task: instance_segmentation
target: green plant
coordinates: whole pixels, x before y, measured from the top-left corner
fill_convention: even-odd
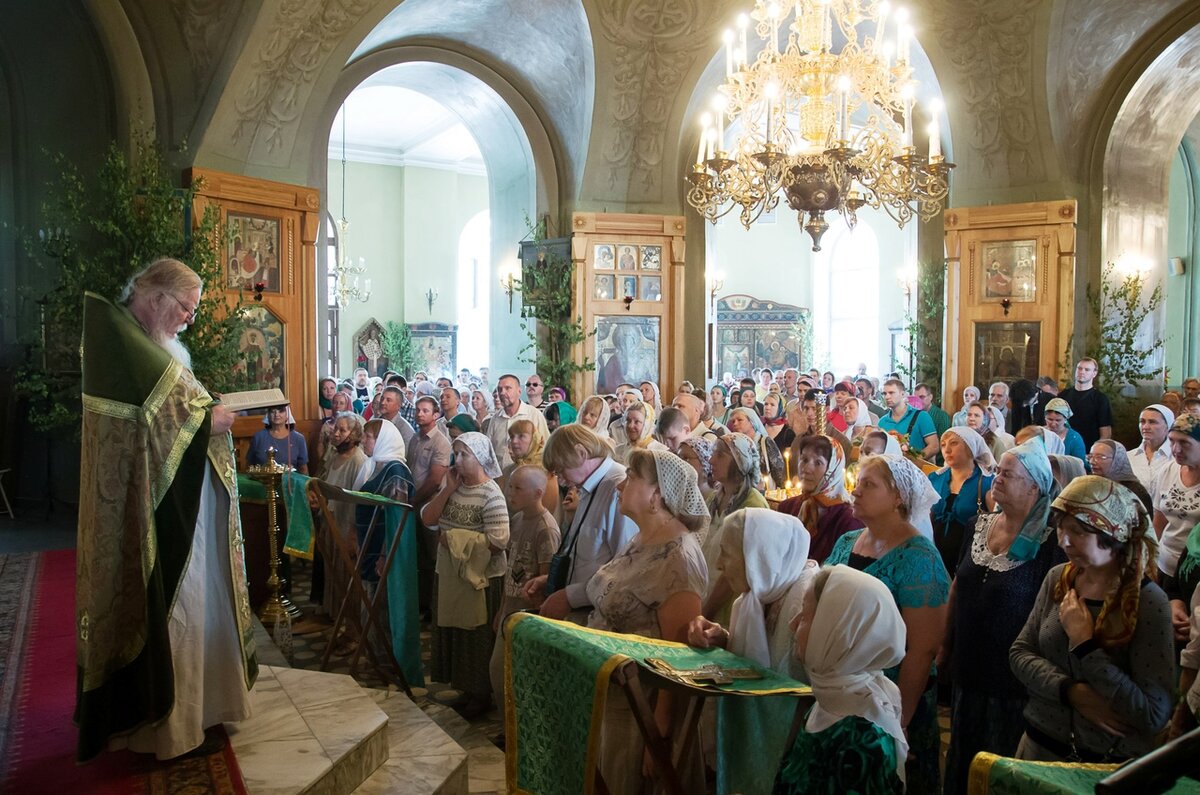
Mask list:
[[[918,383],[931,384],[936,391],[940,386],[943,373],[943,327],[944,319],[946,262],[939,263],[920,263],[917,271],[915,312],[911,304],[906,310],[905,323],[906,341],[899,347],[907,356],[896,363],[896,371],[914,386]]]
[[[1078,349],[1079,357],[1090,357],[1097,361],[1099,368],[1096,385],[1116,406],[1132,400],[1125,393],[1126,387],[1157,379],[1162,373],[1162,367],[1150,367],[1149,362],[1164,348],[1164,339],[1152,334],[1148,337],[1139,333],[1146,319],[1162,306],[1164,298],[1161,284],[1156,285],[1147,296],[1143,278],[1136,273],[1121,277],[1117,275],[1115,264],[1109,263],[1103,268],[1098,289],[1089,284],[1086,290],[1086,302],[1089,316],[1094,322],[1087,330]],[[1071,381],[1074,360],[1072,356],[1076,340],[1073,333],[1068,341],[1061,369],[1068,374],[1067,381]]]
[[[532,363],[548,384],[570,385],[576,373],[595,370],[595,363],[584,354],[582,363],[574,360],[574,347],[596,333],[584,328],[581,316],[572,317],[574,264],[559,251],[569,251],[569,246],[556,246],[545,237],[545,221],[531,230],[530,242],[525,245],[535,250],[535,261],[524,264],[519,289],[522,294],[522,318],[535,320],[536,324],[523,319],[521,326],[530,341],[521,349],[520,354],[532,353],[521,360]]]
[[[800,367],[807,369],[815,366],[814,361],[814,335],[812,325],[812,311],[802,310],[800,320],[792,326],[792,330],[797,337],[800,356]]]
[[[28,253],[44,262],[56,277],[45,294],[36,298],[42,314],[43,333],[31,343],[30,358],[18,375],[18,392],[28,400],[30,425],[42,431],[80,424],[79,330],[84,290],[116,300],[129,277],[153,259],[164,256],[175,257],[192,267],[208,287],[197,309],[196,320],[183,338],[191,354],[193,372],[210,390],[219,391],[256,387],[233,367],[240,359],[238,340],[247,323],[241,312],[241,299],[231,300],[224,289],[223,246],[225,239],[216,208],[208,208],[193,230],[190,214],[199,185],[178,189],[161,150],[145,133],[135,136],[134,157],[130,160],[115,143],[111,145],[99,170],[88,180],[60,154],[54,158],[61,175],[50,185],[49,198],[42,207],[42,232],[24,235]]]
[[[391,369],[409,376],[420,367],[419,357],[412,341],[411,330],[406,324],[402,324],[395,321],[386,321],[381,341],[383,346],[384,354],[387,358]]]

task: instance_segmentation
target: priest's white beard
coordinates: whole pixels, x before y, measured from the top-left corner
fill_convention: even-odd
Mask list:
[[[164,334],[155,336],[155,341],[174,358],[178,361],[186,368],[190,371],[192,365],[190,353],[179,339],[177,333],[169,335]]]

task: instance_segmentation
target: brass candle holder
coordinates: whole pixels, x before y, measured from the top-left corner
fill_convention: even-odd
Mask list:
[[[271,595],[258,615],[265,627],[274,627],[276,623],[285,619],[296,619],[302,616],[302,612],[281,592],[282,581],[278,572],[280,561],[277,541],[279,532],[278,523],[277,504],[279,497],[279,488],[284,474],[292,470],[292,467],[278,463],[275,459],[275,450],[272,446],[267,452],[267,463],[248,466],[247,473],[250,477],[263,483],[267,494],[268,520],[268,541],[270,549],[269,567],[270,573],[267,583]]]

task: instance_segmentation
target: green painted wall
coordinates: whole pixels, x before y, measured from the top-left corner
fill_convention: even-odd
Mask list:
[[[1166,358],[1170,385],[1177,387],[1185,377],[1193,376],[1200,372],[1200,360],[1197,342],[1197,319],[1196,298],[1200,282],[1199,263],[1196,256],[1200,249],[1200,182],[1197,178],[1195,154],[1185,140],[1173,162],[1169,185],[1168,258],[1183,258],[1185,274],[1172,275],[1168,266],[1164,279],[1166,330],[1165,338]]]

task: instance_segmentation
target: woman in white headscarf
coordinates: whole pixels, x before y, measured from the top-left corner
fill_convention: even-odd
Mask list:
[[[467,432],[454,440],[452,462],[437,493],[421,508],[421,523],[437,532],[439,542],[433,602],[434,624],[432,631],[431,679],[448,683],[465,695],[459,710],[467,719],[483,714],[490,708],[492,693],[489,665],[495,638],[493,620],[502,598],[510,527],[506,500],[495,480],[502,474],[489,437],[477,432]]]
[[[933,507],[931,517],[935,541],[947,570],[952,574],[957,569],[965,539],[970,539],[977,515],[987,510],[986,495],[990,492],[996,463],[983,438],[975,431],[967,427],[953,426],[941,435],[941,452],[946,465],[941,469],[928,475],[931,484],[941,497]]]
[[[952,426],[967,426],[967,413],[970,406],[974,403],[980,400],[981,394],[979,389],[971,384],[964,388],[962,393],[963,403],[962,409],[955,413],[952,418]]]
[[[923,472],[907,458],[883,455],[866,457],[861,462],[853,495],[855,516],[865,523],[864,529],[844,534],[826,560],[826,565],[846,564],[880,579],[891,592],[907,626],[908,650],[899,668],[888,668],[887,675],[901,688],[903,707],[903,721],[908,733],[912,757],[907,768],[907,784],[910,792],[939,792],[939,755],[940,739],[937,723],[935,658],[945,634],[950,581],[940,554],[932,541],[922,535],[914,525],[914,519],[928,516],[940,497]]]
[[[619,487],[619,510],[638,527],[638,532],[612,560],[601,567],[587,583],[587,593],[593,608],[587,625],[596,629],[686,643],[688,623],[700,610],[701,596],[707,587],[708,571],[697,535],[707,527],[709,516],[692,467],[667,450],[638,450],[632,451],[624,480]],[[644,746],[626,699],[613,692],[607,697],[601,737],[599,768],[611,793],[642,792]],[[672,703],[666,692],[659,692],[655,701],[655,717],[659,730],[671,737]],[[704,786],[697,749],[684,749],[687,789]]]
[[[642,381],[639,386],[642,401],[651,406],[656,414],[661,413],[663,407],[659,388],[656,383],[648,381]]]
[[[1015,439],[1004,431],[1004,426],[1001,420],[998,424],[992,407],[985,403],[977,401],[966,408],[967,414],[967,426],[981,435],[987,443],[995,459],[999,460],[999,456],[1015,445]]]
[[[738,511],[727,517],[717,564],[719,576],[727,580],[733,593],[739,594],[734,602],[728,629],[699,615],[689,624],[688,643],[697,648],[724,647],[738,655],[786,675],[792,675],[792,632],[788,622],[801,609],[806,571],[815,574],[816,564],[808,565],[810,535],[800,520],[792,516],[761,508]],[[718,704],[718,792],[769,792],[774,772],[760,760],[778,758],[783,752],[795,707],[792,697],[733,700],[742,703]]]
[[[823,568],[813,578],[802,609],[795,619],[795,655],[808,672],[815,700],[803,728],[780,763],[773,792],[783,795],[807,793],[904,793],[908,743],[902,723],[902,693],[884,673],[904,659],[908,628],[881,581],[843,565]],[[909,780],[908,792],[932,792]]]
[[[653,437],[655,411],[643,401],[636,401],[627,407],[624,414],[625,440],[617,445],[614,457],[620,464],[627,465],[631,452],[636,449],[649,450],[667,450],[666,446]]]
[[[847,423],[846,437],[852,440],[862,436],[873,424],[873,420],[866,402],[859,398],[850,398],[842,407],[841,412]]]

